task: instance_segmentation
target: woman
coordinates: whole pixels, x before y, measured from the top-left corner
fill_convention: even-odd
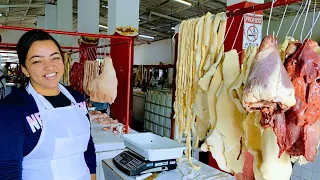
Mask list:
[[[79,93],[58,84],[64,73],[64,67],[61,48],[55,39],[46,32],[39,30],[31,30],[22,36],[17,45],[17,53],[25,79],[20,88],[13,89],[10,95],[0,102],[0,179],[47,180],[84,180],[95,179],[96,161],[94,145],[90,133],[90,125],[84,97]]]

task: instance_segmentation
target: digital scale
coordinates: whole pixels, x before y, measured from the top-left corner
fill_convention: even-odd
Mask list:
[[[114,163],[116,167],[129,176],[135,176],[143,174],[150,173],[165,171],[176,169],[177,166],[176,159],[168,160],[156,161],[152,161],[146,160],[142,157],[135,153],[130,150],[125,150],[113,159],[113,163]]]
[[[129,176],[135,176],[148,173],[167,171],[171,170],[176,169],[177,165],[176,158],[181,158],[183,154],[183,150],[187,147],[182,143],[172,140],[168,138],[159,136],[152,133],[137,133],[135,134],[127,134],[123,135],[124,143],[127,149],[115,157],[113,158],[113,162],[118,169]]]

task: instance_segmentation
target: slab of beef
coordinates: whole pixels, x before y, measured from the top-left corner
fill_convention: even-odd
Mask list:
[[[281,113],[291,108],[296,103],[294,90],[293,85],[282,63],[279,52],[277,46],[277,40],[271,35],[267,35],[263,40],[261,44],[258,52],[253,62],[248,76],[247,83],[244,89],[243,94],[243,105],[249,112],[256,111],[261,111],[262,113],[261,125],[264,127],[268,127],[273,121],[273,114]]]
[[[277,136],[280,149],[279,155],[285,150],[289,155],[296,156],[302,155],[309,161],[313,161],[316,155],[320,136],[320,81],[319,83],[320,75],[320,55],[315,50],[317,43],[309,39],[304,42],[304,44],[299,47],[293,55],[285,61],[285,66],[288,71],[295,90],[296,104],[285,113],[285,122],[286,126],[280,130],[275,124],[274,130]],[[273,123],[277,124],[277,120],[282,128],[283,119],[278,119]]]

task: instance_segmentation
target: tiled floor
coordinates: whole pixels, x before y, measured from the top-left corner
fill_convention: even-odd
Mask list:
[[[319,152],[318,155],[315,160],[314,162],[311,162],[305,165],[301,166],[298,165],[298,163],[295,164],[293,170],[292,177],[291,175],[291,180],[320,180],[320,154]],[[319,147],[319,151],[320,153],[320,148]]]

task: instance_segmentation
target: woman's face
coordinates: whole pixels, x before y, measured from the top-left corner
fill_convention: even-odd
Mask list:
[[[40,92],[57,91],[59,82],[63,75],[64,71],[64,66],[62,57],[58,48],[55,43],[51,40],[46,40],[42,41],[35,41],[31,46],[27,54],[25,62],[25,67],[22,67],[23,73],[28,77],[30,77],[33,87],[39,94]]]

